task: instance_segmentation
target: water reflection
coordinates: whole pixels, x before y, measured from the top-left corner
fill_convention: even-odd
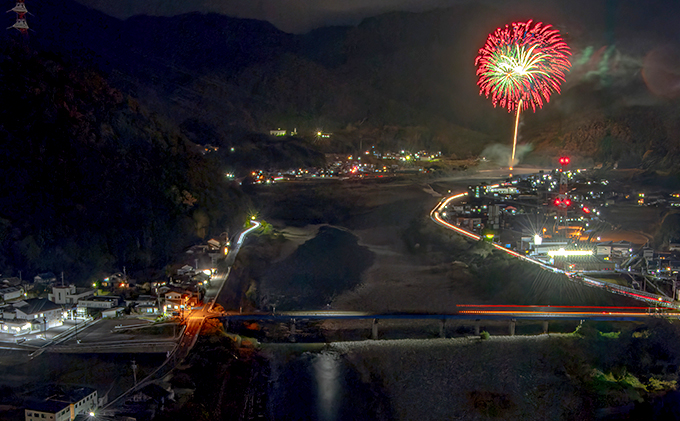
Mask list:
[[[312,362],[316,384],[318,415],[318,419],[324,421],[334,421],[338,419],[338,408],[341,392],[340,365],[341,363],[340,358],[336,353],[324,352],[316,356]]]
[[[287,352],[292,348],[283,347],[276,349],[272,349],[268,356],[271,368],[268,389],[268,408],[270,419],[274,420],[327,421],[340,421],[345,420],[360,421],[393,420],[389,399],[384,393],[381,379],[374,373],[360,374],[342,353],[327,348],[320,352],[304,352],[299,354]]]

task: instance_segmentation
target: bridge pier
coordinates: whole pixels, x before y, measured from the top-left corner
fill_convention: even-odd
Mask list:
[[[371,335],[371,339],[376,340],[378,339],[378,319],[376,318],[374,318],[372,322],[372,328]]]
[[[445,331],[445,327],[446,319],[442,319],[440,320],[439,333],[439,337],[441,338],[445,338],[446,336]]]
[[[549,332],[548,327],[548,321],[546,320],[544,321],[543,322],[543,333],[546,334]]]
[[[474,328],[475,336],[479,336],[480,334],[480,321],[478,318],[475,322]]]
[[[296,334],[296,323],[295,319],[292,319],[290,324],[289,339],[291,342],[295,342],[296,340],[295,336]]]
[[[510,336],[514,336],[515,335],[516,319],[511,319],[510,321],[509,330],[509,334]]]

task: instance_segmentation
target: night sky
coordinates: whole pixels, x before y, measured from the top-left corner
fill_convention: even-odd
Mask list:
[[[296,33],[303,32],[322,26],[342,24],[356,24],[363,18],[391,11],[421,11],[468,1],[470,0],[144,0],[76,0],[81,3],[122,19],[137,14],[144,14],[168,16],[195,11],[215,12],[234,17],[249,18],[269,21],[283,31]]]
[[[635,22],[644,22],[644,26],[654,30],[658,25],[660,20],[666,24],[666,16],[677,15],[680,4],[677,0],[515,0],[144,0],[77,0],[82,3],[116,17],[123,18],[138,14],[144,14],[168,16],[195,11],[216,12],[235,17],[250,18],[269,21],[282,30],[295,33],[304,32],[321,26],[336,25],[357,24],[364,18],[391,11],[422,11],[468,3],[480,4],[496,9],[501,8],[512,14],[546,13],[558,20],[566,19],[593,23],[604,28],[615,24],[623,19],[631,18]],[[624,16],[616,16],[621,10]],[[595,18],[595,22],[591,22],[591,18]]]

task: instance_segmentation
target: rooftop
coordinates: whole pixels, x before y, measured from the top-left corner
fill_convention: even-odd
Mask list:
[[[35,314],[42,313],[48,311],[60,309],[62,307],[47,299],[35,298],[30,299],[26,299],[14,305],[15,307],[20,309],[23,313],[28,314]]]

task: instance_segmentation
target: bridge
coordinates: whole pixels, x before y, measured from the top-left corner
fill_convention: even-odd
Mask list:
[[[637,321],[657,317],[679,317],[680,314],[664,308],[636,307],[559,306],[479,305],[460,305],[456,306],[456,310],[449,313],[375,313],[352,311],[295,311],[271,313],[235,313],[227,312],[211,316],[220,320],[228,332],[234,324],[250,322],[281,324],[288,324],[288,339],[294,341],[300,325],[313,321],[340,321],[345,320],[366,321],[366,327],[370,326],[370,339],[379,339],[380,322],[393,321],[433,322],[438,324],[440,337],[446,337],[446,323],[451,320],[474,328],[475,335],[479,335],[482,321],[496,321],[502,324],[507,323],[509,335],[514,335],[516,326],[518,320],[541,322],[543,333],[547,333],[550,321],[582,321],[586,320],[603,321]]]

